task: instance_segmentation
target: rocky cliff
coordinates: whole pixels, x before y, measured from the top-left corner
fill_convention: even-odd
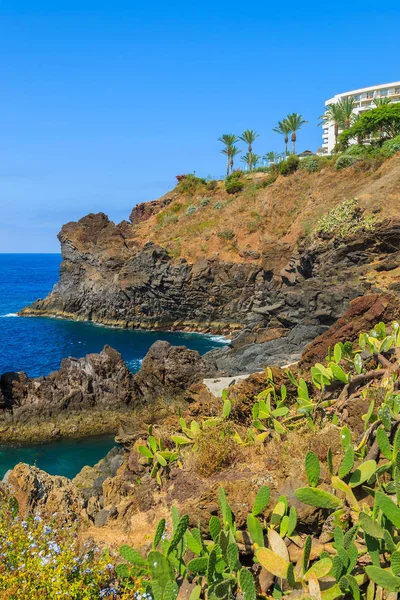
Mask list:
[[[128,221],[116,225],[102,213],[88,215],[77,222],[65,224],[59,235],[63,259],[59,282],[48,296],[21,311],[22,315],[46,315],[98,322],[132,328],[179,329],[235,334],[231,347],[210,353],[206,358],[208,374],[236,374],[263,368],[272,360],[279,365],[297,359],[304,345],[322,333],[342,315],[351,299],[371,291],[398,291],[400,228],[395,216],[400,203],[400,157],[393,157],[372,174],[349,169],[344,173],[329,169],[313,174],[297,173],[289,178],[282,178],[267,188],[250,186],[243,195],[228,197],[219,184],[208,198],[184,194],[178,189],[167,197],[135,207]],[[349,235],[330,235],[300,234],[300,227],[312,227],[317,217],[354,192],[360,192],[360,209],[377,221],[374,227],[364,227]],[[245,221],[251,206],[258,209],[256,230],[253,221]],[[174,252],[171,236],[179,234],[180,252]],[[238,230],[221,229],[233,220]],[[204,230],[203,243],[199,251],[199,230]]]

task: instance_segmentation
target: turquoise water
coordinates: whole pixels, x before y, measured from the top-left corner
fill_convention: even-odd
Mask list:
[[[45,375],[59,368],[62,359],[67,356],[80,357],[93,352],[100,352],[106,343],[118,350],[132,372],[136,372],[149,348],[158,339],[165,340],[175,345],[184,345],[202,354],[226,342],[218,338],[196,334],[136,331],[108,328],[89,323],[75,322],[46,318],[23,318],[16,315],[19,310],[35,300],[46,296],[58,279],[61,256],[53,254],[0,254],[0,374],[9,371],[23,371],[33,377]],[[10,468],[21,461],[36,465],[50,473],[72,477],[86,464],[94,464],[107,453],[114,444],[111,437],[81,440],[66,440],[45,444],[22,447],[0,447],[0,478]]]
[[[86,465],[92,466],[105,456],[115,443],[111,436],[98,437],[74,440],[66,439],[44,444],[33,444],[29,446],[14,447],[10,446],[0,446],[0,480],[4,475],[8,469],[12,469],[17,463],[22,462],[37,466],[39,468],[53,475],[61,475],[72,478]]]

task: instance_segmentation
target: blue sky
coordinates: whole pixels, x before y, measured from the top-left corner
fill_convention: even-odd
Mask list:
[[[59,247],[56,236],[62,224],[91,212],[105,211],[116,222],[128,217],[133,204],[158,197],[174,185],[176,174],[195,171],[199,176],[221,176],[225,164],[217,138],[223,133],[238,133],[249,127],[261,133],[254,147],[255,152],[283,151],[282,139],[271,131],[277,121],[293,110],[302,114],[309,122],[299,134],[298,150],[318,148],[322,130],[316,126],[326,99],[341,91],[400,79],[398,32],[400,28],[400,10],[393,0],[384,3],[338,0],[334,3],[288,1],[284,3],[222,1],[190,3],[178,0],[167,2],[94,2],[72,1],[0,1],[0,252],[57,252]]]

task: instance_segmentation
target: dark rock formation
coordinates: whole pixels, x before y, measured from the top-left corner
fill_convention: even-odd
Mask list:
[[[89,215],[78,222],[65,225],[59,235],[63,259],[59,282],[45,300],[35,302],[21,313],[25,315],[36,314],[58,315],[76,319],[89,320],[128,327],[191,329],[226,331],[239,326],[247,320],[256,299],[265,304],[268,292],[268,283],[265,272],[256,264],[246,264],[226,263],[208,259],[199,260],[192,265],[183,259],[175,264],[166,250],[150,242],[139,249],[128,239],[122,228],[113,224],[103,213],[95,215]]]
[[[232,347],[214,351],[205,357],[207,375],[244,373],[262,369],[271,362],[281,365],[298,359],[305,345],[329,328],[346,310],[351,300],[366,293],[391,289],[395,294],[400,284],[390,276],[400,263],[400,228],[398,224],[386,222],[375,231],[361,231],[349,238],[320,240],[290,252],[288,244],[263,249],[261,263],[228,263],[206,257],[191,264],[184,259],[175,262],[165,249],[149,242],[139,249],[134,238],[134,226],[127,224],[114,225],[103,213],[86,216],[78,222],[65,225],[59,235],[63,257],[59,282],[46,299],[38,301],[22,311],[23,315],[56,315],[68,318],[90,320],[132,328],[184,329],[231,333],[241,328],[240,335],[232,340]],[[289,257],[286,267],[273,268],[279,253]],[[147,209],[138,207],[133,220],[142,218]],[[147,210],[158,210],[158,204],[151,208]]]
[[[352,301],[344,315],[330,328],[323,334],[315,339],[312,343],[305,348],[300,361],[300,367],[307,370],[317,362],[322,362],[327,355],[329,347],[333,348],[335,344],[341,341],[357,341],[360,332],[367,331],[380,321],[388,323],[400,317],[400,301],[398,297],[388,294],[368,294]]]
[[[166,197],[161,198],[161,199],[148,202],[138,203],[132,210],[129,218],[131,223],[135,225],[148,220],[152,216],[167,206],[172,202],[172,198]]]
[[[139,373],[135,376],[130,372],[117,351],[106,346],[100,354],[90,354],[81,359],[67,358],[62,361],[60,370],[52,373],[46,377],[30,378],[24,373],[5,373],[0,378],[0,440],[9,441],[23,438],[41,440],[62,436],[78,436],[110,432],[115,434],[125,417],[134,421],[135,409],[142,409],[161,401],[171,401],[185,395],[188,388],[204,378],[206,366],[199,353],[183,347],[175,347],[166,342],[158,341],[151,347]]]
[[[232,340],[231,346],[211,351],[204,356],[211,377],[221,372],[230,375],[252,372],[263,369],[269,364],[283,365],[298,360],[305,346],[328,330],[346,311],[351,300],[371,291],[380,291],[386,287],[396,292],[396,279],[380,280],[377,269],[397,269],[400,244],[400,226],[387,224],[375,232],[363,232],[343,241],[334,239],[297,252],[281,272],[281,283],[273,288],[266,306],[253,306],[253,322]],[[381,320],[384,315],[389,319],[394,310],[381,312]],[[358,325],[366,330],[369,326],[368,319]],[[393,297],[391,303],[392,308],[399,300]],[[340,339],[346,338],[346,331],[339,334]]]
[[[167,400],[175,398],[177,394],[185,392],[191,384],[201,381],[206,375],[206,365],[198,352],[190,350],[183,346],[175,347],[164,341],[157,341],[151,347],[143,361],[140,370],[135,379],[137,395],[142,397],[144,401],[153,401],[158,398],[162,397]]]
[[[67,358],[62,361],[60,370],[52,373],[46,377],[30,378],[24,373],[4,373],[0,379],[0,388],[5,399],[6,410],[2,412],[2,422],[17,421],[21,423],[26,423],[34,417],[41,420],[46,420],[62,412],[79,412],[92,409],[118,410],[123,409],[131,405],[134,399],[133,390],[133,376],[128,369],[117,351],[106,346],[100,354],[90,354],[81,359]]]

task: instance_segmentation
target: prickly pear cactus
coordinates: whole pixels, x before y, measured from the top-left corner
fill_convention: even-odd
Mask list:
[[[305,462],[305,466],[307,478],[311,487],[316,487],[318,484],[320,476],[320,465],[319,460],[317,456],[314,452],[310,451],[306,454]]]
[[[299,488],[295,490],[295,494],[296,498],[305,504],[319,508],[323,508],[332,509],[338,508],[341,504],[341,500],[337,497],[323,490],[316,488],[310,488],[307,487],[303,488]]]
[[[239,583],[240,587],[244,600],[256,600],[256,590],[254,580],[252,575],[248,569],[242,568],[239,572]]]
[[[148,559],[148,564],[150,572],[152,579],[158,583],[162,590],[164,590],[169,580],[175,582],[175,575],[174,570],[170,562],[166,556],[157,551],[153,550],[149,552]]]

